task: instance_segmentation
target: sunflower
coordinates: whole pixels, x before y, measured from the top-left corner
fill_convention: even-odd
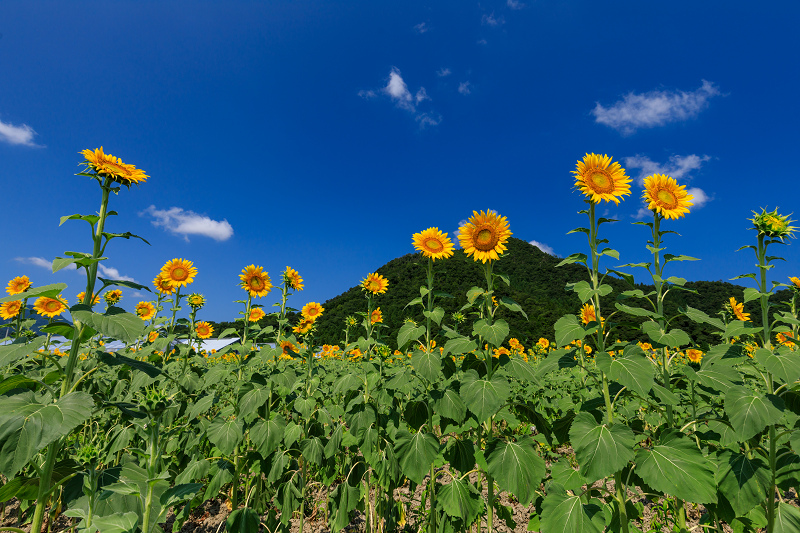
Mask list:
[[[800,289],[800,278],[794,277],[789,277],[790,281],[792,282],[795,287],[795,288]]]
[[[581,309],[579,315],[583,324],[585,325],[597,321],[595,309],[592,304],[586,303]]]
[[[135,309],[136,313],[143,321],[150,320],[156,314],[156,309],[154,305],[150,302],[144,301],[136,304]]]
[[[205,303],[205,299],[203,295],[196,293],[192,293],[187,299],[188,304],[195,310],[199,309],[203,307]]]
[[[625,171],[618,162],[611,163],[612,158],[606,155],[591,154],[587,153],[582,161],[577,161],[576,170],[572,171],[576,179],[575,187],[579,190],[593,202],[598,203],[602,200],[614,202],[619,205],[619,197],[630,194],[630,178],[625,175]]]
[[[118,289],[107,291],[104,295],[104,299],[108,305],[113,305],[117,303],[121,300],[122,296],[122,291]]]
[[[760,233],[772,238],[778,239],[782,241],[785,237],[790,237],[794,238],[794,231],[798,229],[790,224],[794,221],[785,216],[778,214],[777,208],[772,212],[768,212],[762,208],[762,213],[753,212],[754,216],[750,221],[753,223],[753,229],[755,229]]]
[[[39,314],[43,316],[51,317],[51,318],[64,312],[68,306],[66,299],[59,295],[57,298],[41,297],[37,298],[34,304],[34,310]]]
[[[479,260],[485,263],[490,260],[497,260],[506,249],[505,245],[511,235],[507,219],[490,210],[486,212],[473,211],[473,215],[468,222],[461,227],[458,237],[461,246],[466,254],[473,257],[475,261]]]
[[[284,275],[284,282],[290,287],[294,290],[301,291],[304,287],[302,278],[297,271],[287,266]]]
[[[686,357],[693,363],[700,363],[702,359],[703,355],[703,351],[696,349],[687,349],[686,352]]]
[[[204,321],[200,321],[195,324],[195,332],[197,337],[201,339],[207,339],[211,337],[213,333],[214,329],[212,325]]]
[[[345,326],[349,328],[349,327],[353,327],[357,325],[358,321],[356,317],[351,315],[345,318]]]
[[[169,282],[160,272],[153,281],[154,286],[159,293],[163,295],[168,295],[174,292],[175,288]]]
[[[298,334],[306,334],[310,332],[314,324],[314,320],[306,318],[303,318],[293,329],[294,332]]]
[[[683,185],[679,186],[674,178],[661,174],[654,174],[645,178],[644,183],[645,188],[643,192],[643,200],[649,204],[647,208],[661,214],[666,218],[671,219],[677,219],[682,217],[689,212],[688,207],[694,204],[690,201],[694,197],[688,194]]]
[[[303,306],[301,313],[303,318],[311,320],[312,322],[317,320],[324,310],[320,303],[310,302]]]
[[[197,269],[193,266],[193,262],[186,260],[177,258],[167,262],[161,269],[161,277],[172,287],[177,287],[186,286],[194,281],[193,277],[197,275]]]
[[[99,174],[110,177],[114,181],[123,185],[130,187],[131,184],[143,182],[150,176],[145,174],[143,170],[137,168],[133,165],[124,163],[118,158],[110,154],[105,154],[102,147],[93,151],[88,149],[79,152],[85,157],[85,164]]]
[[[297,348],[291,341],[285,340],[280,342],[280,346],[282,351],[282,356],[286,356],[291,357],[291,352],[297,353]]]
[[[248,319],[251,322],[257,322],[265,316],[266,314],[263,309],[256,307],[251,309]]]
[[[30,279],[26,276],[18,276],[9,281],[7,286],[6,291],[9,295],[13,295],[20,294],[28,290],[32,285]]]
[[[550,344],[548,339],[542,337],[537,341],[537,345],[541,347],[543,349],[545,349],[549,348]]]
[[[10,319],[18,315],[22,307],[22,300],[16,300],[14,301],[6,302],[0,305],[0,317],[5,320],[6,319]]]
[[[372,324],[381,323],[383,322],[382,311],[381,313],[380,307],[379,307],[372,311],[372,312],[370,316],[370,323]]]
[[[85,291],[83,291],[79,293],[76,296],[78,303],[83,303],[85,296]],[[99,296],[95,294],[92,299],[89,305],[93,306],[99,303]]]
[[[434,260],[452,256],[454,245],[447,235],[447,233],[442,233],[437,227],[432,227],[420,232],[412,235],[412,241],[414,248],[418,251],[422,252],[424,256]]]
[[[743,311],[743,303],[737,303],[735,297],[730,297],[729,302],[732,311],[738,320],[743,321],[748,321],[750,317],[750,314]]]
[[[261,266],[250,265],[245,268],[239,276],[241,281],[240,286],[252,296],[257,296],[259,297],[267,295],[273,287],[268,273],[264,272]]]
[[[377,273],[369,273],[365,279],[361,283],[362,290],[368,291],[375,295],[385,293],[389,284],[388,279]]]
[[[156,339],[158,339],[159,335],[158,331],[151,331],[148,335],[147,339],[149,343],[155,342]]]

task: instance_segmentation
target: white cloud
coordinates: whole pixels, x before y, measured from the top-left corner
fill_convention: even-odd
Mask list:
[[[432,100],[424,87],[420,87],[415,93],[412,93],[402,76],[400,70],[393,66],[390,72],[386,85],[377,91],[371,90],[365,90],[359,91],[358,95],[365,99],[375,98],[380,94],[388,96],[389,98],[398,108],[403,109],[413,114],[415,119],[419,124],[421,129],[431,126],[436,126],[441,122],[442,116],[432,110],[424,111],[417,108],[424,102]]]
[[[361,90],[358,92],[358,96],[365,99],[372,99],[376,97],[378,95],[372,90]]]
[[[505,21],[502,16],[498,18],[494,16],[494,13],[488,15],[484,14],[482,17],[482,23],[491,27],[496,27],[505,23]]]
[[[596,118],[596,122],[612,127],[625,135],[631,134],[640,128],[651,128],[673,122],[683,121],[696,117],[708,104],[709,99],[720,94],[719,89],[710,82],[703,80],[702,85],[699,89],[690,92],[678,91],[654,91],[638,94],[631,92],[609,107],[605,107],[598,102],[592,112]]]
[[[441,115],[437,114],[427,113],[421,113],[423,114],[418,114],[415,118],[420,125],[420,128],[424,129],[426,127],[431,126],[435,126],[441,123],[442,119]]]
[[[414,30],[418,33],[422,34],[427,32],[430,31],[430,28],[425,21],[414,26]]]
[[[414,106],[412,102],[413,98],[409,90],[398,69],[393,68],[390,74],[389,81],[384,89],[384,92],[389,95],[398,107],[412,111],[414,111]]]
[[[691,209],[698,209],[702,207],[712,199],[702,189],[694,187],[687,190],[688,194],[692,195],[693,197],[692,201],[693,205]]]
[[[15,257],[14,259],[20,263],[29,264],[39,267],[49,269],[47,270],[52,270],[52,262],[44,258],[38,257]],[[76,269],[76,265],[72,264],[67,269]]]
[[[100,276],[108,279],[135,282],[134,278],[120,274],[119,270],[112,267],[108,267],[101,263],[98,263],[98,268]]]
[[[233,228],[226,220],[218,221],[213,220],[207,216],[198,214],[192,211],[188,211],[178,207],[173,207],[167,210],[159,210],[152,205],[142,212],[140,216],[147,214],[154,218],[152,224],[157,227],[162,227],[174,234],[182,235],[188,243],[188,235],[199,235],[206,236],[218,241],[228,240],[233,234]]]
[[[417,104],[425,100],[431,100],[431,99],[428,95],[424,87],[421,87],[417,92],[415,96],[415,100]]]
[[[668,161],[663,164],[652,161],[649,157],[637,154],[636,156],[626,157],[623,159],[627,169],[636,168],[641,169],[637,179],[640,186],[643,186],[645,177],[654,174],[665,174],[677,180],[687,179],[691,178],[690,173],[701,168],[702,164],[711,159],[708,155],[699,156],[695,154],[690,154],[685,156],[675,155],[670,156]]]
[[[641,220],[648,216],[652,216],[652,211],[645,207],[640,207],[636,214],[630,216],[637,220]]]
[[[33,138],[36,133],[30,126],[23,124],[21,126],[17,126],[0,121],[0,140],[15,145],[38,146],[33,142]]]
[[[555,252],[554,252],[553,248],[543,243],[541,243],[535,240],[529,241],[529,245],[530,244],[540,249],[541,251],[550,255],[556,256]]]
[[[449,68],[443,67],[436,72],[437,76],[441,77],[445,77],[451,74],[452,73],[450,69]]]
[[[459,83],[458,92],[463,95],[467,95],[471,93],[470,85],[471,85],[469,81]]]
[[[507,0],[507,5],[510,9],[515,10],[523,9],[525,6],[525,4],[517,0]]]

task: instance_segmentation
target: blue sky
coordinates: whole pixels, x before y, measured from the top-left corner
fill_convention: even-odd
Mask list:
[[[0,5],[0,184],[5,210],[0,281],[26,273],[37,285],[65,281],[70,303],[85,284],[77,272],[49,273],[48,263],[66,250],[91,251],[85,223],[58,225],[61,215],[96,212],[100,193],[91,180],[75,176],[83,149],[100,147],[147,172],[148,182],[112,198],[109,231],[132,231],[152,243],[117,240],[109,246],[105,274],[149,284],[165,261],[178,257],[192,260],[200,272],[191,288],[207,296],[206,319],[234,319],[243,293],[237,286],[242,267],[261,264],[276,283],[287,264],[299,271],[307,287],[290,302],[297,309],[309,301],[322,302],[348,289],[387,261],[413,251],[410,235],[433,225],[452,235],[473,210],[492,209],[507,217],[514,235],[559,256],[587,251],[584,237],[566,232],[585,223],[571,171],[586,152],[609,154],[635,179],[631,196],[619,205],[603,204],[601,211],[620,220],[603,231],[622,256],[607,266],[648,260],[646,228],[630,224],[641,216],[641,178],[656,171],[672,175],[700,200],[687,217],[666,225],[682,235],[667,238],[668,253],[696,256],[702,261],[671,265],[668,273],[694,280],[725,280],[754,269],[753,254],[734,250],[755,240],[746,218],[762,207],[796,211],[798,125],[797,27],[800,3],[777,1],[760,8],[749,2],[555,2],[520,0],[427,2],[323,1],[261,2],[54,2],[5,0]],[[800,242],[772,250],[788,259],[770,272],[774,280],[800,275]],[[124,308],[148,298],[125,290]],[[275,291],[259,301],[268,308],[279,297]]]

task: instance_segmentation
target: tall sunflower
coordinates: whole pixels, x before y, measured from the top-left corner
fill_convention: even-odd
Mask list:
[[[153,283],[157,291],[161,294],[165,296],[173,293],[175,289],[163,275],[160,273],[154,278]]]
[[[686,350],[686,355],[687,359],[693,363],[700,363],[704,353],[700,350],[691,348]]]
[[[575,187],[579,190],[593,202],[598,204],[601,200],[612,201],[619,205],[619,197],[630,194],[630,178],[625,175],[625,171],[618,162],[611,163],[612,158],[606,155],[591,154],[587,153],[582,161],[577,161],[576,170],[572,171],[576,179]]]
[[[371,324],[382,323],[383,321],[382,313],[380,307],[379,307],[372,311],[370,318],[370,322]]]
[[[115,182],[128,186],[146,181],[149,176],[145,174],[143,170],[137,169],[134,165],[124,163],[118,158],[110,154],[105,154],[102,147],[94,150],[87,149],[80,152],[85,158],[84,164],[95,171],[97,174],[110,177]]]
[[[496,212],[490,210],[486,212],[473,211],[473,216],[460,229],[458,237],[460,244],[467,255],[472,256],[474,260],[484,263],[491,260],[497,260],[506,249],[506,243],[512,234],[509,230],[509,225],[506,217],[499,216]]]
[[[789,219],[789,216],[781,215],[778,213],[777,208],[772,212],[768,212],[762,207],[762,213],[753,212],[754,216],[750,221],[753,223],[753,229],[755,229],[760,233],[772,238],[782,240],[787,237],[794,238],[794,233],[798,228],[790,225],[794,221]]]
[[[294,290],[301,291],[304,287],[302,278],[297,271],[288,266],[287,265],[284,275],[284,280],[286,284]]]
[[[790,280],[797,289],[800,289],[800,278],[796,277],[789,277]]]
[[[256,296],[260,297],[266,295],[271,291],[273,287],[268,273],[263,271],[263,267],[259,266],[251,265],[245,268],[239,276],[241,281],[240,286],[252,296]]]
[[[34,304],[34,309],[38,314],[52,318],[63,313],[67,309],[68,305],[66,299],[59,295],[57,298],[41,297],[37,298]]]
[[[195,332],[198,338],[203,339],[207,339],[211,337],[214,331],[213,326],[209,323],[204,321],[200,321],[195,324]]]
[[[387,291],[389,283],[388,279],[377,273],[369,273],[365,279],[361,283],[362,290],[369,292],[375,295],[384,293]]]
[[[743,321],[748,321],[750,318],[750,314],[744,312],[743,307],[744,303],[738,303],[734,297],[729,297],[729,304],[732,311],[738,320]]]
[[[204,296],[198,293],[193,293],[187,298],[187,302],[193,309],[198,310],[202,308],[205,304],[205,300]]]
[[[301,313],[304,318],[314,321],[321,315],[324,309],[319,303],[315,302],[309,302],[301,308]]]
[[[644,183],[643,200],[648,203],[648,209],[652,210],[663,215],[665,218],[676,219],[683,217],[689,211],[688,207],[694,204],[690,201],[694,197],[686,192],[685,186],[677,184],[676,180],[663,174],[654,174],[645,178]]]
[[[587,303],[583,305],[580,311],[580,315],[581,321],[584,325],[597,321],[595,309],[592,304]]]
[[[6,291],[9,295],[13,295],[20,294],[28,290],[32,285],[32,283],[28,277],[23,275],[16,277],[9,281],[7,286]]]
[[[453,255],[453,251],[454,245],[447,235],[447,233],[442,233],[437,227],[432,227],[420,232],[412,235],[412,242],[415,249],[423,253],[424,256],[433,259],[447,258]]]
[[[108,305],[112,305],[116,304],[121,300],[122,296],[122,290],[117,289],[107,291],[104,295],[104,299]]]
[[[177,258],[167,262],[161,269],[161,276],[171,287],[175,288],[188,285],[194,281],[194,278],[197,274],[197,270],[193,265],[192,261]]]
[[[259,307],[255,307],[251,309],[248,319],[251,322],[257,322],[261,319],[266,315],[265,311]]]
[[[6,302],[0,305],[0,317],[5,320],[6,319],[10,319],[16,317],[19,313],[22,307],[22,300],[16,300],[14,301]]]
[[[298,324],[293,329],[294,332],[298,334],[306,334],[311,331],[311,330],[314,325],[314,320],[307,318],[302,318]]]
[[[149,320],[155,315],[156,311],[155,305],[147,301],[136,303],[135,310],[137,315],[144,321]]]

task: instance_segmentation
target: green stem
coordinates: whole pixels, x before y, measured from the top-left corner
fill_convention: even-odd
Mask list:
[[[617,501],[620,519],[621,533],[628,533],[629,529],[629,522],[627,514],[627,509],[626,507],[627,499],[625,486],[622,479],[622,472],[618,471],[614,476],[615,480],[615,498]]]
[[[154,491],[154,487],[157,482],[156,478],[158,467],[158,461],[160,453],[158,440],[159,438],[159,420],[153,419],[149,431],[148,448],[149,454],[147,466],[148,478],[148,485],[144,505],[144,513],[142,523],[142,533],[150,533],[150,519],[153,506]]]

